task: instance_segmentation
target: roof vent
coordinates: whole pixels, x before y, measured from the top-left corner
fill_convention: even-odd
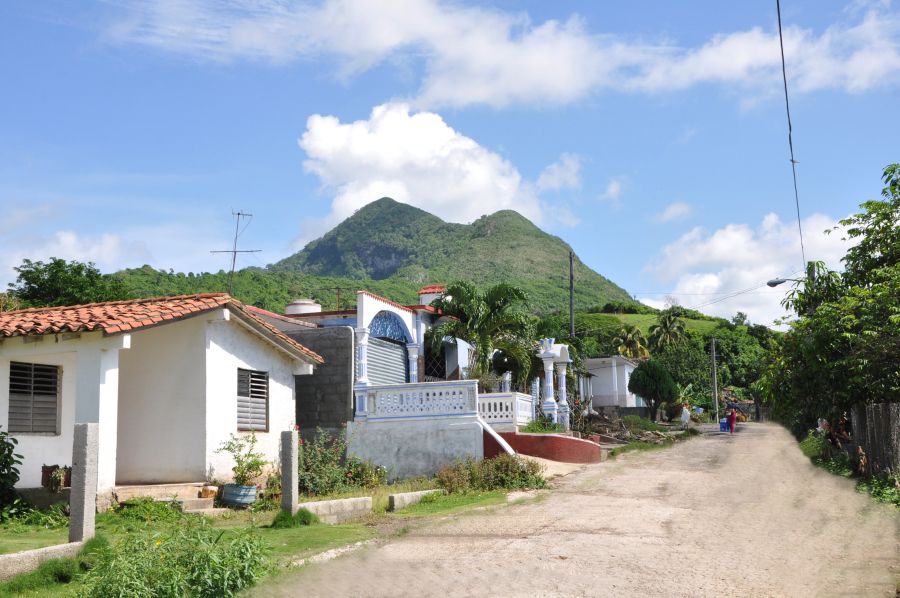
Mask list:
[[[318,303],[311,299],[301,298],[295,300],[286,306],[285,311],[285,315],[301,315],[313,313],[318,313],[322,311],[322,306]]]

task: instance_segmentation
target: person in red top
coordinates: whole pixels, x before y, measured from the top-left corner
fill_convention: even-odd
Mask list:
[[[735,428],[737,419],[737,410],[733,408],[727,416],[729,429],[730,433],[734,433]]]

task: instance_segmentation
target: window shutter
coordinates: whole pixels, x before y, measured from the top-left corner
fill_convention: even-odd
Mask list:
[[[58,409],[60,368],[56,366],[15,362],[10,362],[9,396],[9,413],[8,428],[10,432],[29,432],[58,433],[57,424]]]
[[[238,369],[237,409],[238,425],[238,430],[247,431],[268,431],[268,373],[248,370]]]

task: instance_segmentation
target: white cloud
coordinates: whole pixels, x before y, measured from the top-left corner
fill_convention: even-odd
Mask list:
[[[561,156],[558,162],[552,164],[545,168],[543,172],[539,175],[536,185],[538,192],[553,191],[558,191],[564,189],[576,189],[580,186],[581,180],[580,176],[581,162],[579,157],[573,154],[566,153]]]
[[[729,318],[738,310],[747,313],[753,322],[769,325],[777,318],[787,315],[780,304],[788,285],[771,289],[764,284],[775,277],[796,277],[802,274],[803,265],[796,222],[782,222],[777,215],[770,213],[764,217],[760,225],[754,228],[746,224],[729,224],[710,233],[697,227],[662,249],[657,257],[647,268],[663,284],[674,285],[673,295],[686,307],[697,307],[704,312]],[[841,268],[840,261],[849,245],[838,233],[826,234],[822,232],[836,226],[837,220],[821,214],[814,214],[803,220],[804,239],[807,259],[824,261],[832,270]],[[641,300],[649,304],[660,303],[663,297],[649,297]],[[750,290],[729,298],[732,293]]]
[[[580,99],[595,91],[608,89],[658,93],[709,83],[750,90],[762,95],[778,92],[780,61],[777,31],[771,27],[719,33],[697,48],[682,48],[666,41],[652,42],[592,31],[579,15],[534,24],[527,15],[433,0],[400,0],[378,4],[363,0],[326,0],[322,3],[275,1],[125,1],[126,14],[105,32],[114,41],[142,44],[202,59],[224,62],[251,60],[285,63],[311,56],[335,57],[341,77],[353,76],[400,54],[422,60],[424,71],[415,107],[485,105],[500,107],[515,103],[564,104]],[[900,78],[900,17],[888,2],[846,12],[848,21],[832,25],[820,33],[792,25],[785,28],[785,48],[792,85],[797,92],[836,88],[858,93],[880,85],[894,85]]]
[[[298,245],[305,243],[369,203],[385,196],[424,209],[448,221],[465,223],[498,210],[513,209],[536,223],[552,221],[572,225],[572,220],[565,210],[554,209],[554,215],[548,215],[539,198],[539,192],[573,185],[577,182],[578,160],[567,155],[546,170],[537,183],[525,181],[513,164],[450,127],[439,115],[431,112],[411,112],[408,105],[395,103],[374,107],[368,119],[345,123],[332,116],[315,115],[310,117],[299,144],[306,153],[305,169],[319,178],[327,192],[334,193],[331,212],[326,218],[305,221]]]
[[[656,215],[654,219],[658,222],[664,223],[683,218],[690,214],[693,208],[688,204],[684,202],[675,202],[666,206],[664,210]]]

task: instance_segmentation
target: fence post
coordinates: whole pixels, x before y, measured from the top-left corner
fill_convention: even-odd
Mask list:
[[[98,470],[98,423],[77,423],[74,427],[70,500],[70,517],[69,542],[81,542],[92,538],[95,533],[95,524]]]
[[[282,494],[281,509],[293,515],[298,511],[298,487],[299,483],[298,476],[298,436],[296,431],[291,430],[281,432],[281,456]]]

